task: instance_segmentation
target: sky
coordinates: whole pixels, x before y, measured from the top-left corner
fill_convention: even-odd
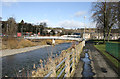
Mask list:
[[[95,23],[92,22],[92,17],[91,19],[92,12],[91,14],[91,9],[92,5],[91,7],[92,2],[2,2],[2,19],[3,21],[8,19],[10,17],[14,17],[16,21],[17,22],[21,22],[21,20],[24,20],[24,22],[35,24],[40,24],[40,22],[46,22],[49,28],[50,27],[62,27],[68,29],[84,28],[85,26],[88,27],[94,28],[95,27]]]

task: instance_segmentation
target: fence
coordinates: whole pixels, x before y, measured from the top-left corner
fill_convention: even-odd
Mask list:
[[[110,54],[116,58],[120,60],[120,43],[116,43],[108,42],[106,44],[106,51]]]
[[[80,58],[80,54],[82,51],[83,47],[85,43],[83,40],[82,42],[81,42],[77,45],[75,45],[70,48],[66,50],[63,50],[60,55],[61,56],[58,56],[55,58],[54,59],[50,57],[45,66],[43,68],[43,64],[41,64],[41,68],[37,68],[37,70],[34,70],[32,73],[32,77],[46,77],[44,78],[51,77],[58,77],[56,78],[63,77],[61,78],[68,77],[72,77],[74,74],[76,66],[77,65]],[[42,62],[41,60],[40,62]]]

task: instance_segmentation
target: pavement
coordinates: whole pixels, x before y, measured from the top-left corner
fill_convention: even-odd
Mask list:
[[[88,42],[87,41],[85,48],[84,46],[84,50],[87,49],[88,49],[89,58],[93,61],[91,61],[92,72],[96,73],[95,74],[93,77],[98,77],[96,78],[100,77],[98,78],[104,78],[104,79],[112,77],[110,78],[115,79],[119,76],[118,75],[111,67],[108,63],[100,53],[100,52],[97,51],[94,47],[92,43]],[[76,70],[74,77],[82,77],[82,73],[81,75],[83,68],[83,64],[84,64],[80,59],[77,67]]]

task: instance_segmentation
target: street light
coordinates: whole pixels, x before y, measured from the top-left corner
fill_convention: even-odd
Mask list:
[[[85,38],[85,28],[86,28],[85,24],[85,20],[86,16],[84,16],[84,35],[83,33],[84,36],[83,37]]]

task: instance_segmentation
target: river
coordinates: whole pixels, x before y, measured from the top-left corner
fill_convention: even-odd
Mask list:
[[[25,70],[32,70],[33,68],[33,64],[34,64],[38,65],[40,60],[40,59],[45,60],[49,57],[50,53],[53,52],[53,55],[60,54],[62,50],[68,49],[72,44],[73,43],[64,43],[56,45],[53,47],[54,46],[50,46],[42,48],[41,48],[31,51],[23,53],[13,55],[2,57],[2,74],[3,78],[5,76],[12,77],[16,77],[17,74],[16,73],[20,72],[20,69],[21,71],[24,67]]]

